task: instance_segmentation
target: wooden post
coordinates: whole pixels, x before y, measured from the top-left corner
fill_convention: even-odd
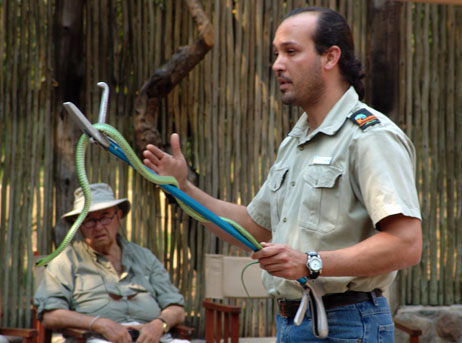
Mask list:
[[[55,45],[55,73],[56,87],[54,127],[56,131],[54,173],[56,192],[56,214],[57,218],[70,209],[73,202],[73,193],[78,184],[75,167],[75,146],[82,132],[62,106],[63,102],[71,101],[84,112],[84,79],[83,52],[83,0],[74,1],[58,0],[56,6],[54,29]]]
[[[367,2],[367,23],[366,72],[366,78],[365,82],[366,90],[366,100],[371,106],[387,115],[396,122],[398,118],[399,102],[399,56],[400,38],[399,25],[400,17],[401,3],[391,0],[372,0]]]

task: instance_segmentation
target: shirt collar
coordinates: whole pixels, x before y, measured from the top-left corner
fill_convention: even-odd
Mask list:
[[[81,234],[76,236],[76,240],[74,238],[73,245],[83,250],[87,251],[90,256],[96,261],[103,256],[91,247],[85,242],[84,238]],[[118,243],[122,250],[122,263],[123,265],[127,258],[131,258],[132,254],[132,250],[131,249],[128,241],[119,233],[117,233],[116,239]]]
[[[299,145],[303,144],[310,140],[319,133],[322,133],[326,135],[333,135],[342,127],[349,115],[359,102],[359,97],[353,86],[350,87],[328,113],[319,127],[312,132],[307,134],[309,127],[307,115],[305,112],[302,115],[288,135],[297,139]]]

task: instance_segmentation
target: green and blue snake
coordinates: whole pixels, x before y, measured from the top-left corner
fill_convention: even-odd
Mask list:
[[[63,240],[56,250],[47,256],[39,260],[35,265],[39,267],[47,264],[57,256],[69,245],[80,226],[85,219],[89,211],[91,200],[90,183],[87,176],[85,168],[85,154],[90,138],[84,133],[80,138],[77,145],[75,154],[77,178],[84,194],[84,206],[81,212],[76,219]],[[178,188],[178,181],[172,176],[161,176],[152,172],[146,168],[124,137],[113,127],[104,123],[96,123],[93,126],[108,136],[118,145],[125,155],[134,169],[150,182],[161,185],[172,185]],[[251,243],[252,243],[258,251],[262,248],[261,244],[239,224],[225,217],[219,217],[223,220],[231,225]],[[181,208],[188,214],[195,219],[204,223],[209,221],[205,218],[178,199],[176,199]]]

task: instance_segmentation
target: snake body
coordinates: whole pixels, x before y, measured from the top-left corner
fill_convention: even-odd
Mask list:
[[[62,242],[56,250],[36,263],[38,267],[45,265],[61,253],[69,244],[87,215],[89,211],[91,200],[90,184],[85,169],[85,152],[90,138],[84,133],[80,138],[76,148],[76,169],[78,180],[85,198],[83,210],[78,216],[66,235]],[[178,188],[178,181],[172,176],[161,176],[152,172],[148,169],[143,164],[124,137],[113,127],[104,123],[98,123],[93,125],[97,129],[104,133],[114,141],[123,152],[134,169],[150,182],[162,185],[172,185]],[[259,250],[262,248],[261,244],[239,224],[225,217],[219,217],[224,221],[231,225],[243,236]],[[209,222],[208,220],[185,204],[177,198],[177,202],[186,213],[195,219],[204,223]]]

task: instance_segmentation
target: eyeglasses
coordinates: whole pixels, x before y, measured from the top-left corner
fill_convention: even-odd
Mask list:
[[[84,227],[89,229],[93,228],[97,226],[97,222],[99,222],[103,225],[107,225],[111,223],[114,217],[117,213],[117,211],[116,210],[112,216],[106,215],[102,217],[98,218],[96,218],[86,219],[82,224]]]

